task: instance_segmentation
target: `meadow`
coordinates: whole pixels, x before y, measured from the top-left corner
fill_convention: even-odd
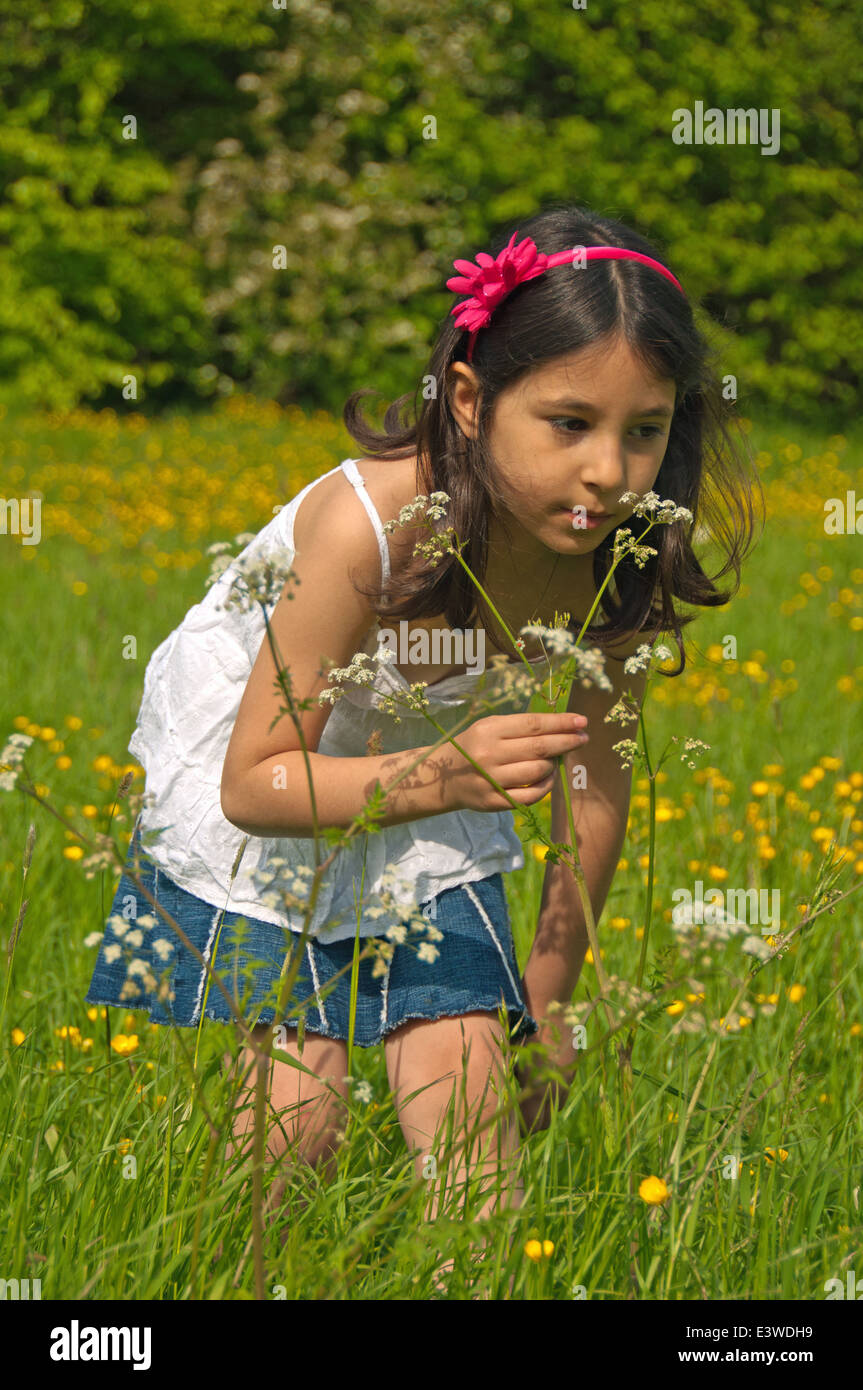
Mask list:
[[[652,675],[644,711],[653,768],[672,736],[702,739],[710,748],[691,768],[674,749],[652,780],[636,767],[627,842],[599,927],[604,966],[617,980],[635,981],[643,939],[652,809],[656,852],[647,976],[654,1003],[636,1027],[631,1092],[620,1084],[613,1048],[599,1045],[599,1015],[587,1021],[588,1045],[564,1105],[522,1147],[523,1206],[488,1218],[489,1258],[475,1273],[476,1224],[448,1215],[428,1224],[387,1088],[382,1048],[355,1052],[355,1096],[336,1175],[328,1182],[310,1168],[292,1171],[281,1230],[265,1232],[263,1290],[252,1253],[252,1194],[244,1174],[227,1172],[211,1134],[227,1127],[228,1097],[222,1061],[232,1030],[208,1022],[190,1073],[195,1038],[152,1026],[141,1012],[87,1008],[84,1000],[96,952],[83,939],[102,928],[113,890],[110,872],[86,879],[74,830],[115,830],[122,846],[131,828],[115,789],[128,772],[141,792],[144,779],[127,752],[149,655],[203,594],[211,544],[258,529],[310,479],[359,451],[334,418],[237,397],[199,418],[69,411],[0,419],[0,496],[43,496],[41,543],[0,536],[4,658],[0,670],[0,740],[23,731],[38,791],[67,823],[15,789],[0,792],[0,931],[4,969],[0,1063],[0,1273],[41,1281],[43,1299],[428,1299],[435,1260],[455,1258],[448,1296],[539,1299],[823,1299],[825,1281],[862,1266],[860,1197],[863,1022],[860,957],[863,940],[863,552],[859,536],[825,533],[824,500],[863,490],[863,433],[746,422],[769,511],[738,596],[686,628],[687,668],[679,679]],[[783,950],[762,962],[702,926],[683,939],[672,923],[672,892],[695,884],[781,890]],[[544,848],[526,842],[526,865],[507,882],[519,966],[530,949],[542,882]],[[596,990],[596,969],[589,955],[573,1000],[583,1005]]]

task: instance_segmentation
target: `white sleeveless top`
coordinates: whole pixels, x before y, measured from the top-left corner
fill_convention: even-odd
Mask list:
[[[244,689],[266,633],[261,609],[221,608],[237,575],[234,561],[153,654],[146,668],[143,697],[129,750],[145,770],[147,798],[140,819],[141,831],[161,830],[159,838],[144,846],[156,865],[176,884],[209,904],[300,932],[304,916],[298,909],[285,910],[253,875],[277,855],[290,866],[314,868],[314,839],[249,837],[233,885],[229,876],[246,834],[225,819],[220,806],[220,786],[224,759]],[[355,836],[326,870],[309,931],[327,943],[352,938],[356,931],[356,901],[378,905],[386,887],[407,907],[404,914],[362,917],[360,936],[379,935],[442,890],[524,866],[524,858],[511,811],[487,812],[460,810],[382,828],[377,834]],[[367,755],[367,741],[374,730],[380,730],[382,754],[429,745],[439,737],[421,713],[400,709],[400,724],[376,705],[377,694],[404,694],[410,685],[393,665],[378,664],[373,686],[348,685],[332,707],[316,751],[334,757]],[[309,489],[341,469],[354,487],[378,536],[384,586],[390,578],[389,550],[381,522],[353,459],[348,459],[303,488],[235,559],[249,564],[276,550],[286,565],[294,557],[294,516]],[[447,677],[425,688],[430,710],[443,727],[452,727],[464,715],[460,708],[483,674],[471,671]],[[525,698],[496,706],[495,713],[522,712],[530,702]],[[364,640],[362,649],[372,655],[378,647],[377,623]],[[412,888],[410,899],[392,885],[392,869]],[[493,691],[494,670],[487,671],[484,691]],[[322,859],[330,847],[321,839]]]

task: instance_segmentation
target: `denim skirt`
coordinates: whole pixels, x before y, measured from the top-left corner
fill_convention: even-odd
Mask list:
[[[147,1012],[152,1023],[194,1028],[203,1017],[226,1023],[236,1019],[216,976],[247,1025],[282,1023],[331,1038],[348,1040],[354,939],[329,944],[310,936],[300,950],[300,934],[251,917],[216,908],[175,884],[147,855],[134,836],[126,863],[180,928],[211,968],[209,973],[124,871],[118,882],[85,1001]],[[537,1023],[527,1012],[521,989],[502,875],[498,874],[442,891],[424,911],[440,932],[435,961],[420,960],[414,941],[386,942],[389,961],[373,976],[374,956],[365,956],[358,964],[354,1044],[370,1048],[406,1020],[505,1009],[512,1043],[519,1043],[538,1031]],[[281,978],[296,967],[294,983],[276,1020]],[[360,937],[360,952],[369,938]]]

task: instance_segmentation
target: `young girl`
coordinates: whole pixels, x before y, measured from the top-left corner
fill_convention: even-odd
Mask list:
[[[457,1084],[456,1119],[491,1114],[508,1043],[545,1042],[560,1064],[574,1059],[546,1012],[552,1002],[570,1003],[587,947],[582,906],[568,867],[548,864],[532,950],[519,978],[502,876],[525,863],[509,803],[474,768],[479,763],[519,805],[532,806],[551,794],[552,837],[570,839],[555,759],[586,768],[586,788],[573,795],[577,842],[595,917],[600,918],[624,841],[632,778],[612,749],[622,732],[602,718],[626,689],[640,702],[646,677],[623,675],[623,659],[660,632],[673,631],[684,659],[675,597],[698,607],[727,603],[693,555],[687,522],[655,527],[649,541],[659,552],[642,567],[622,561],[582,644],[603,649],[611,690],[574,683],[567,713],[529,713],[523,696],[468,728],[419,762],[438,736],[421,713],[402,710],[399,723],[378,702],[425,681],[430,714],[451,730],[483,674],[459,665],[417,663],[417,633],[483,636],[486,654],[519,660],[512,644],[453,555],[433,565],[413,548],[428,532],[411,523],[385,533],[383,524],[419,495],[447,494],[445,521],[466,544],[463,555],[511,632],[561,611],[577,635],[610,564],[615,530],[627,522],[636,540],[647,526],[619,498],[652,490],[684,507],[725,546],[738,583],[752,520],[748,482],[721,419],[722,403],[687,293],[647,241],[617,222],[564,206],[524,221],[447,283],[460,299],[438,331],[415,424],[398,423],[404,396],[387,411],[383,436],[362,421],[355,392],[343,411],[349,433],[366,450],[304,487],[242,553],[243,564],[288,554],[294,567],[269,622],[301,713],[308,763],[292,722],[286,716],[260,607],[224,606],[239,571],[235,561],[152,656],[130,750],[145,768],[150,805],[141,815],[130,850],[148,887],[230,988],[238,958],[255,983],[244,1017],[262,1033],[282,1021],[258,1005],[275,983],[304,916],[260,887],[268,863],[287,863],[298,883],[314,864],[313,825],[347,828],[378,785],[386,793],[379,833],[356,835],[336,857],[319,893],[281,1046],[315,1075],[273,1061],[270,1080],[273,1159],[291,1142],[311,1164],[331,1157],[338,1145],[348,1085],[350,970],[360,902],[360,937],[379,937],[408,916],[407,901],[388,893],[395,868],[435,927],[436,954],[399,938],[384,972],[360,961],[355,1044],[382,1045],[402,1132],[421,1172]],[[224,995],[125,875],[119,883],[87,1001],[144,1009],[155,1022],[194,1028],[202,1017],[231,1020]],[[338,703],[321,702],[329,664],[344,668],[356,652],[376,653],[381,626],[401,633],[395,662],[376,664],[373,686],[348,685]],[[510,1163],[518,1148],[512,1121],[488,1132],[488,1158]],[[525,1103],[524,1119],[546,1124],[547,1108]],[[542,648],[527,643],[527,658],[544,663]],[[144,853],[140,836],[161,831]]]

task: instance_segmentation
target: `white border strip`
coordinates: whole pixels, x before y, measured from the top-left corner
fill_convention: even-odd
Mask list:
[[[206,968],[202,968],[196,993],[195,1002],[190,1022],[192,1024],[197,1023],[201,1005],[205,980],[207,976]],[[203,954],[204,963],[209,965],[212,946],[222,909],[217,908],[214,913],[213,920]]]
[[[497,948],[502,960],[514,994],[515,1001],[519,999],[520,992],[512,975],[506,955],[496,934],[492,923],[480,900],[470,884],[463,884],[464,890],[472,901],[479,914],[482,921],[488,930]]]
[[[387,963],[386,973],[382,989],[382,1006],[380,1018],[380,1027],[382,1031],[386,1028],[387,1020],[388,998],[388,990],[393,956]],[[398,946],[396,945],[394,949],[394,953]]]
[[[320,995],[319,988],[319,979],[313,955],[311,951],[311,943],[306,941],[306,951],[310,966],[316,998],[318,1008],[322,1024],[326,1029],[330,1026],[325,1013],[323,1002]]]

